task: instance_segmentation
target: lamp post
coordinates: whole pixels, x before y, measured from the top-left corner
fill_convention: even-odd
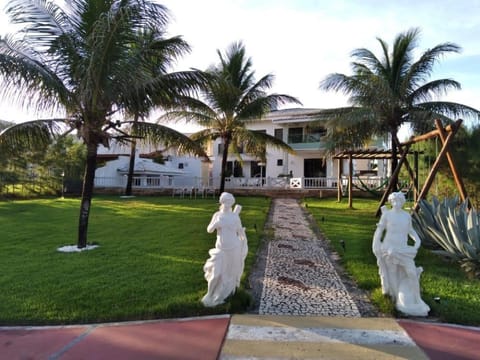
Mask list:
[[[265,177],[266,163],[264,162],[258,162],[258,166],[260,167],[260,174],[261,181],[260,183],[262,187],[265,183]]]

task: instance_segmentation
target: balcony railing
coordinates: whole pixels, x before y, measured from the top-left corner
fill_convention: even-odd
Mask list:
[[[307,134],[299,135],[293,134],[288,136],[287,143],[295,150],[305,150],[320,149],[324,147],[324,143],[322,141],[323,136],[320,134]]]
[[[256,177],[252,178],[244,177],[227,177],[225,180],[225,189],[246,188],[272,188],[295,189],[330,189],[338,187],[338,179],[326,177],[297,177],[293,178],[283,177]],[[187,188],[191,189],[214,188],[218,189],[220,186],[220,177],[211,178],[206,181],[200,177],[166,176],[142,176],[133,178],[133,188],[156,189],[174,189]],[[382,188],[385,184],[385,179],[377,176],[356,176],[352,178],[354,186],[359,189],[370,190],[374,190]],[[126,186],[127,177],[99,177],[95,178],[95,187],[99,188],[103,187],[108,188],[122,188]],[[348,177],[341,177],[341,185],[345,190],[348,185]]]

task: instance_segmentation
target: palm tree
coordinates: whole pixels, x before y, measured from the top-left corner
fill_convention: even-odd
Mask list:
[[[177,96],[179,92],[188,91],[191,84],[183,80],[191,74],[179,72],[168,73],[169,68],[176,59],[190,50],[189,45],[180,37],[165,38],[163,28],[145,30],[139,37],[139,40],[132,49],[133,56],[138,52],[150,58],[149,68],[143,68],[153,77],[162,78],[165,84],[171,83],[169,86],[163,86],[162,91],[151,95],[142,87],[138,88],[134,98],[129,93],[129,99],[127,99],[127,111],[133,118],[132,135],[135,130],[135,124],[140,121],[144,121],[154,107],[168,104],[171,100]],[[132,136],[131,141],[129,168],[127,176],[127,182],[124,195],[128,196],[132,195],[132,188],[137,142],[138,137]],[[139,58],[139,67],[143,59]],[[133,87],[138,84],[132,84]],[[200,147],[198,151],[202,152]]]
[[[175,104],[176,108],[167,113],[159,119],[183,119],[187,121],[195,121],[205,129],[190,136],[201,143],[206,143],[220,138],[223,145],[221,171],[220,192],[224,192],[227,160],[229,152],[232,151],[238,155],[238,149],[243,148],[248,153],[256,154],[260,160],[264,160],[266,145],[271,145],[292,152],[291,148],[282,141],[266,133],[247,129],[247,122],[261,118],[268,112],[282,104],[289,103],[300,103],[296,98],[282,94],[267,94],[267,90],[271,87],[274,79],[273,74],[267,74],[256,82],[251,59],[247,57],[244,45],[240,42],[231,44],[224,54],[217,50],[220,62],[216,65],[212,65],[204,73],[205,83],[200,92],[204,100],[191,97],[183,97]]]
[[[402,124],[409,122],[415,131],[422,132],[434,126],[433,119],[438,118],[465,116],[480,116],[480,111],[461,104],[442,101],[433,101],[434,96],[447,93],[451,89],[461,89],[460,83],[451,79],[440,79],[427,82],[438,59],[448,53],[458,53],[461,47],[452,43],[443,43],[425,51],[415,60],[415,54],[420,33],[419,29],[415,28],[400,34],[395,38],[391,52],[388,45],[384,40],[377,38],[381,48],[381,57],[377,57],[372,51],[364,48],[357,49],[352,52],[353,60],[352,64],[353,76],[336,73],[328,75],[320,84],[320,89],[340,91],[349,96],[350,107],[327,110],[332,118],[330,122],[331,136],[345,146],[358,146],[373,135],[381,135],[389,134],[391,140],[392,156],[392,169],[396,168],[399,142],[397,136],[398,130]]]
[[[152,0],[73,0],[59,3],[49,0],[10,0],[5,10],[13,23],[21,26],[16,35],[0,39],[0,66],[1,82],[0,95],[13,99],[22,99],[22,105],[37,110],[63,109],[67,115],[65,118],[26,122],[9,127],[0,134],[0,146],[13,148],[19,143],[29,146],[41,142],[49,142],[54,135],[66,130],[76,132],[86,145],[87,153],[78,228],[78,248],[87,246],[88,222],[93,190],[98,144],[109,145],[112,130],[118,130],[120,122],[113,121],[113,116],[131,111],[131,102],[138,102],[141,98],[152,99],[171,90],[175,92],[194,86],[195,77],[186,72],[165,78],[161,72],[159,76],[152,76],[152,57],[141,50],[146,48],[138,44],[145,40],[144,33],[153,29],[163,29],[168,21],[168,10]],[[171,130],[157,125],[153,135],[157,140],[161,130],[165,129],[170,139],[173,134]],[[179,142],[186,138],[178,133]]]

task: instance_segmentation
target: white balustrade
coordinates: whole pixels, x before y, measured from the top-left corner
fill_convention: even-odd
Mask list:
[[[225,180],[225,189],[246,188],[268,188],[301,189],[330,189],[337,188],[338,178],[316,177],[310,177],[306,178],[298,177],[293,178],[283,177],[256,177],[252,178],[242,177],[227,177]],[[179,188],[188,189],[218,189],[220,184],[220,177],[210,178],[206,181],[199,177],[177,176],[134,176],[132,184],[134,188],[157,189],[175,189]],[[358,188],[379,189],[386,183],[384,178],[376,177],[365,177],[353,177],[353,183]],[[125,187],[127,182],[127,176],[120,177],[95,177],[95,187]],[[348,187],[348,178],[342,175],[341,182],[342,187]]]

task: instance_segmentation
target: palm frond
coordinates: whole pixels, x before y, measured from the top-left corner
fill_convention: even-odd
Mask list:
[[[257,131],[248,129],[244,129],[237,132],[236,135],[236,140],[239,144],[243,144],[245,152],[252,154],[260,154],[264,153],[267,146],[270,146],[276,149],[282,150],[292,154],[296,152],[292,148],[280,139],[265,132]]]
[[[238,119],[255,121],[262,118],[269,112],[279,107],[279,105],[290,103],[302,104],[297,98],[288,95],[282,94],[271,94],[260,97],[253,98],[247,103],[243,104],[239,107],[237,115]]]
[[[351,66],[354,73],[355,74],[363,73],[365,71],[378,73],[383,72],[384,68],[384,64],[375,56],[373,52],[369,50],[364,48],[360,48],[355,50],[351,52],[351,56],[357,60],[353,62],[352,61]]]
[[[428,111],[437,113],[444,114],[452,118],[465,117],[475,118],[480,121],[480,111],[472,107],[452,102],[438,101],[434,101],[432,102],[424,102],[420,104],[416,104],[416,107]]]
[[[8,152],[18,151],[18,149],[39,149],[44,147],[51,143],[52,140],[66,129],[66,120],[54,119],[56,120],[35,120],[12,125],[0,132],[0,147],[3,151]]]
[[[0,39],[0,73],[2,76],[1,82],[3,86],[0,89],[0,96],[11,99],[15,99],[19,105],[25,108],[34,108],[38,111],[51,110],[56,110],[60,104],[69,103],[70,99],[70,94],[62,80],[55,71],[48,66],[43,60],[42,56],[24,42],[15,40],[11,37],[7,37]]]
[[[413,104],[431,101],[435,97],[447,94],[449,90],[460,90],[461,86],[459,82],[451,79],[439,79],[426,83],[421,86],[412,89],[411,93],[407,96],[407,103]]]
[[[6,13],[9,18],[11,23],[22,26],[18,34],[27,42],[32,42],[41,46],[49,46],[52,39],[57,37],[63,33],[63,28],[69,25],[68,17],[55,2],[46,0],[10,0],[6,7]]]
[[[438,62],[440,58],[448,53],[457,53],[461,51],[461,47],[455,44],[451,43],[444,43],[436,46],[424,52],[417,61],[412,64],[411,65],[405,77],[405,83],[410,85],[410,87],[414,87],[419,86],[423,83],[428,80],[433,71],[434,64]]]
[[[131,121],[122,123],[131,126],[131,135],[140,139],[139,141],[148,144],[161,144],[167,148],[177,148],[180,153],[186,153],[193,154],[198,156],[207,157],[206,153],[200,144],[187,136],[171,128],[154,123],[144,122],[135,122]]]
[[[216,124],[218,114],[206,103],[196,98],[188,96],[178,96],[171,100],[173,100],[169,105],[167,111],[158,118],[156,122],[175,122],[180,121],[195,122],[202,126],[210,127]]]

